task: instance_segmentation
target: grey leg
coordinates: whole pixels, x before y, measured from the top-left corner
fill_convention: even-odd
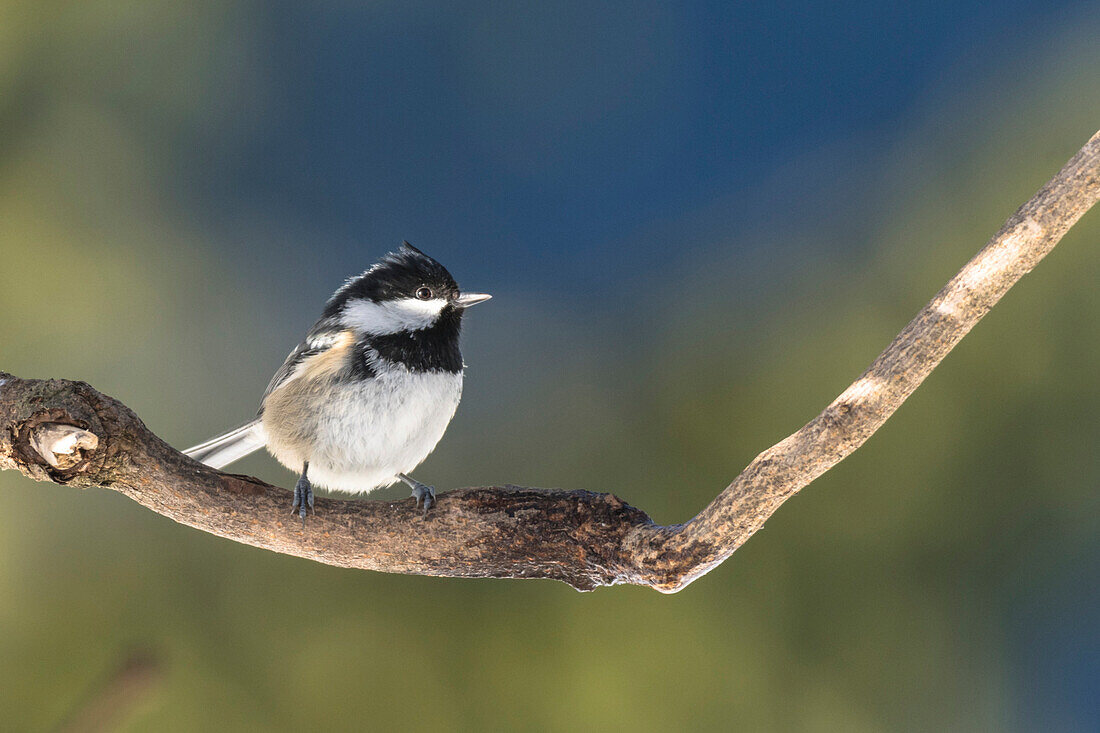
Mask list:
[[[295,486],[292,513],[298,513],[301,519],[304,529],[307,514],[307,510],[313,510],[314,504],[314,496],[310,482],[307,476],[309,464],[306,460],[303,464],[302,473]]]
[[[398,478],[409,486],[412,490],[412,495],[416,500],[416,505],[419,507],[422,500],[424,507],[424,514],[426,515],[429,509],[435,502],[435,491],[434,487],[423,484],[404,474],[399,474]]]

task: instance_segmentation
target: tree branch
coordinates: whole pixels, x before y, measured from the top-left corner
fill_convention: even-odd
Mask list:
[[[391,572],[464,577],[553,578],[583,590],[621,583],[644,585],[666,592],[678,591],[726,559],[787,499],[862,445],[897,409],[962,338],[1022,276],[1031,270],[1100,196],[1100,133],[1096,135],[1030,200],[1016,212],[978,254],[915,317],[857,381],[805,427],[759,455],[709,506],[687,524],[656,526],[646,514],[611,495],[579,491],[546,491],[512,486],[466,489],[441,494],[428,517],[422,518],[410,499],[396,502],[317,499],[317,512],[305,530],[289,516],[287,492],[247,476],[220,473],[189,459],[151,433],[129,408],[80,381],[22,379],[0,372],[0,468],[15,469],[36,480],[113,489],[172,520],[232,540],[334,565]]]

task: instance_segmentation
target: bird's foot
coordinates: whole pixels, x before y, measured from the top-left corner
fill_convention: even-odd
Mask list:
[[[314,496],[310,481],[305,476],[301,476],[297,482],[294,491],[294,496],[292,508],[292,514],[296,513],[300,516],[304,529],[306,520],[307,512],[313,510],[314,506]]]
[[[416,506],[419,508],[423,500],[423,510],[425,517],[428,511],[435,503],[436,496],[434,487],[422,483],[405,474],[398,474],[398,478],[405,483],[412,489],[411,496],[416,499]]]
[[[426,515],[431,506],[435,503],[435,491],[434,487],[417,482],[415,482],[412,488],[411,494],[416,500],[416,505],[418,509],[423,502],[423,513]]]

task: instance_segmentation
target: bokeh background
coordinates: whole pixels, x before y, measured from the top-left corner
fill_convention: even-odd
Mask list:
[[[662,522],[684,521],[701,508],[757,453],[802,425],[837,395],[989,236],[1100,127],[1100,12],[1089,2],[771,3],[140,2],[3,0],[0,16],[0,367],[23,376],[81,378],[132,406],[162,437],[182,448],[248,418],[273,371],[337,285],[406,238],[447,264],[462,284],[497,296],[466,321],[466,396],[450,431],[417,476],[442,488],[500,482],[613,491]],[[266,730],[1095,730],[1100,723],[1100,379],[1100,214],[1092,213],[996,308],[866,446],[793,499],[732,559],[675,597],[626,586],[583,595],[555,582],[429,579],[337,569],[238,545],[176,525],[106,490],[79,491],[0,474],[0,729],[53,731],[118,687],[117,670],[135,655],[149,662],[144,684],[115,709],[119,731]],[[237,467],[288,487],[294,477],[263,456]]]

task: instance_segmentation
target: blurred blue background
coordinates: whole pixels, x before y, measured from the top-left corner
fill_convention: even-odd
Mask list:
[[[406,238],[447,265],[462,285],[497,295],[466,322],[466,396],[447,437],[416,475],[442,488],[503,482],[612,491],[664,522],[684,521],[705,505],[757,453],[796,429],[834,398],[989,236],[1100,127],[1100,11],[1087,2],[801,3],[202,3],[0,0],[0,367],[23,376],[80,378],[128,403],[162,437],[183,448],[250,417],[269,377],[339,283]],[[153,671],[108,726],[127,731],[408,729],[1095,730],[1100,723],[1100,535],[1097,531],[1100,222],[1094,212],[989,316],[870,443],[790,502],[731,560],[675,597],[629,587],[582,594],[550,582],[440,580],[341,570],[240,546],[175,525],[107,491],[81,492],[0,475],[0,710],[10,730],[54,730],[107,696],[122,662],[139,649]],[[289,486],[293,477],[263,456],[235,468]]]

